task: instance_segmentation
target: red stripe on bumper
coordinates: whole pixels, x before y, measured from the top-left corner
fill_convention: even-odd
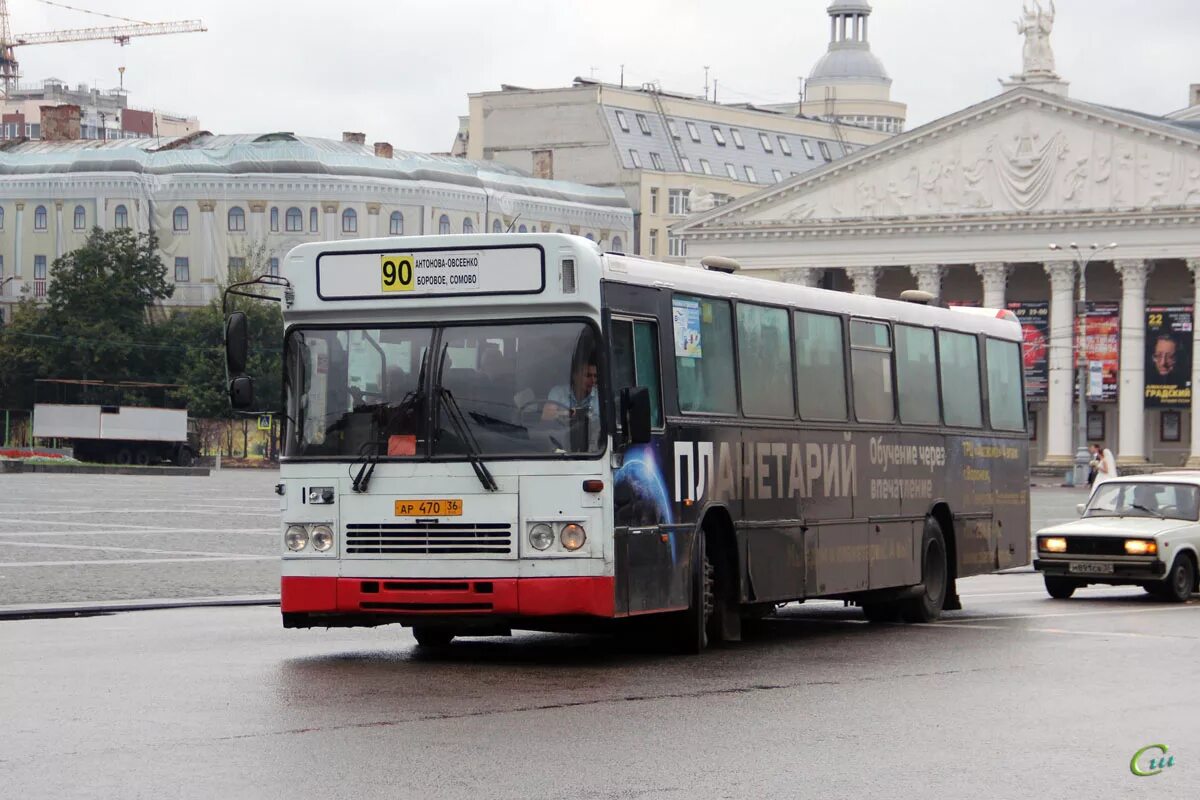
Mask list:
[[[411,579],[308,577],[282,577],[281,582],[281,610],[285,613],[377,613],[391,615],[434,615],[579,616],[614,617],[614,578],[608,577],[533,578],[521,579]]]

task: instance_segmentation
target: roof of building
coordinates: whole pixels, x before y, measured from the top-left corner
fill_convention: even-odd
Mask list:
[[[885,81],[890,83],[891,79],[882,63],[868,48],[865,44],[838,43],[822,56],[814,66],[808,78],[810,82],[837,80],[858,80]]]
[[[849,13],[856,13],[869,15],[872,10],[868,0],[834,0],[826,11],[831,15]]]
[[[476,161],[396,149],[390,159],[377,156],[370,145],[283,133],[217,135],[204,131],[186,136],[113,140],[29,141],[10,145],[0,153],[0,175],[118,172],[156,175],[219,174],[310,174],[448,183],[603,206],[627,207],[623,190],[535,178],[517,169],[496,162]]]

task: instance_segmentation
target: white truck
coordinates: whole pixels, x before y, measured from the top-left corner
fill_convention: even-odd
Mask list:
[[[55,440],[72,448],[74,457],[81,460],[122,464],[151,465],[167,462],[183,467],[194,464],[198,449],[197,435],[185,409],[82,402],[39,402],[34,404],[33,433],[34,439]]]

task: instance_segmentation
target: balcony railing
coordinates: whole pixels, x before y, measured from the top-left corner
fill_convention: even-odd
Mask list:
[[[44,298],[47,293],[47,279],[36,279],[33,281],[34,291],[33,296],[36,298]]]

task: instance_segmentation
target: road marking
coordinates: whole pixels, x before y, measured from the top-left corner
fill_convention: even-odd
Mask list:
[[[14,541],[0,541],[0,546],[4,545],[18,547],[27,547],[49,549],[92,550],[115,552],[125,552],[147,554],[178,555],[209,556],[232,556],[243,555],[247,557],[257,557],[258,554],[221,553],[209,551],[184,551],[149,548],[135,548],[111,546],[58,544]]]
[[[977,622],[986,622],[1029,619],[1075,617],[1106,615],[1121,615],[1165,612],[1187,610],[1200,610],[1200,604],[1151,608],[1096,611],[1070,612],[996,616],[959,619],[955,622],[966,624]]]
[[[45,567],[83,566],[101,565],[105,566],[122,565],[135,565],[173,563],[187,563],[217,561],[261,561],[266,560],[275,561],[279,560],[279,555],[265,556],[246,556],[238,555],[229,557],[200,557],[178,558],[148,559],[119,559],[76,561],[14,562],[0,562],[0,568]]]
[[[1023,628],[1022,630],[1042,633],[1085,636],[1108,637],[1144,638],[1157,639],[1175,639],[1194,640],[1200,637],[1163,634],[1151,634],[1131,632],[1124,632],[1082,631],[1052,628]]]

